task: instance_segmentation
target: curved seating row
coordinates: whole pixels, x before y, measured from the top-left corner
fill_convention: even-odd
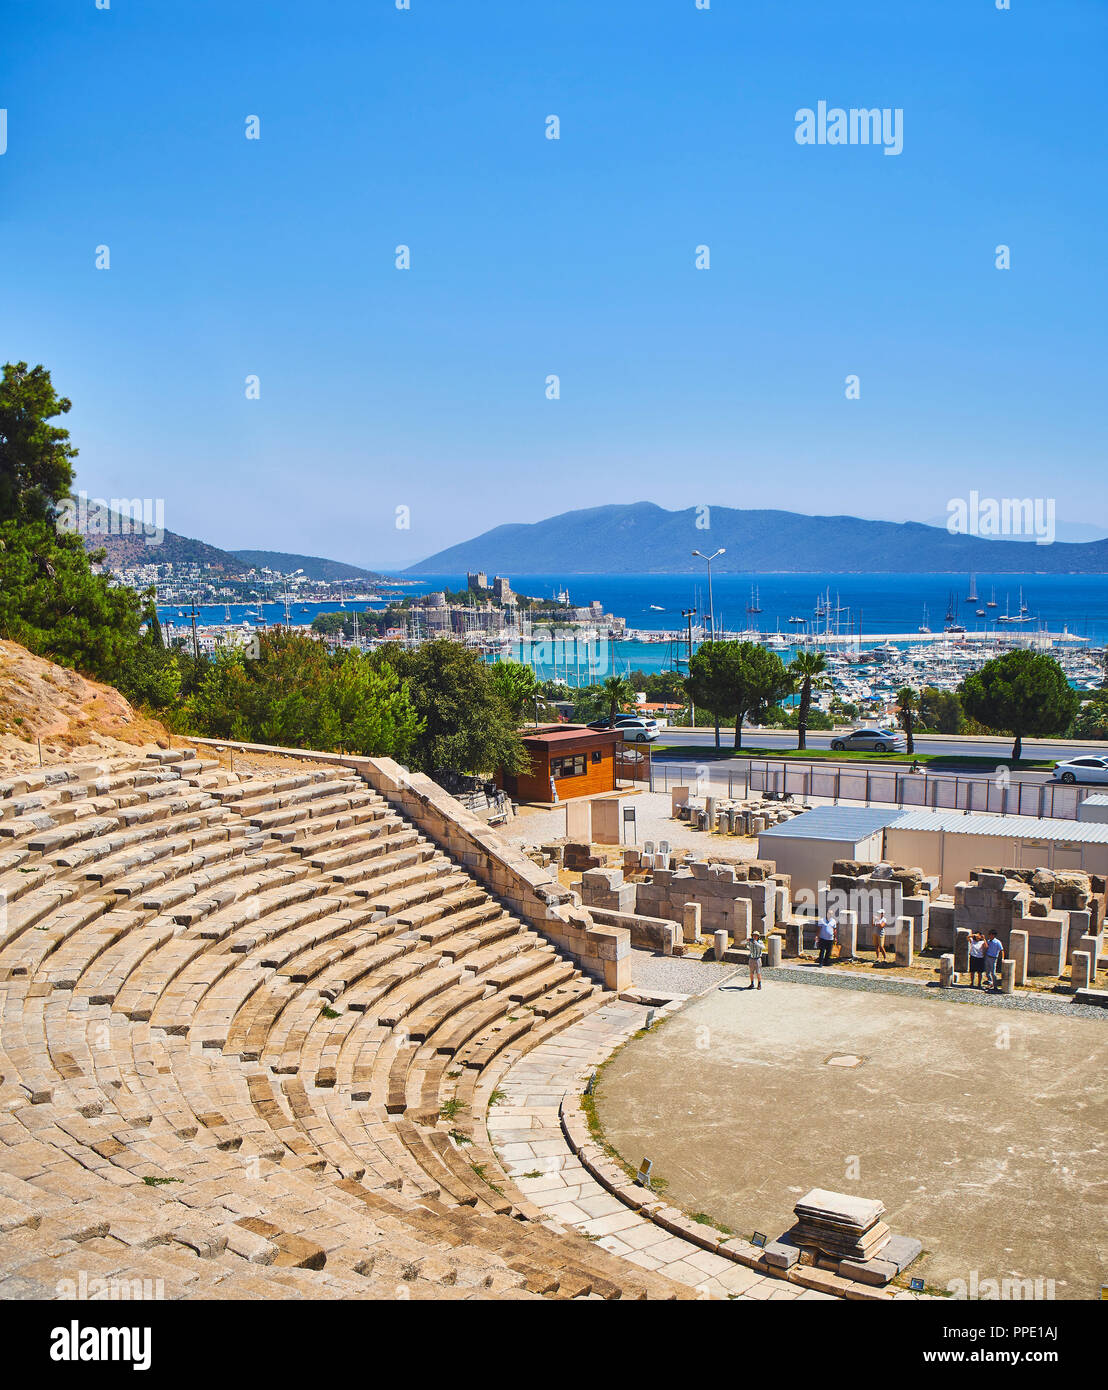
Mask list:
[[[485,1140],[481,1116],[495,1066],[596,1007],[603,994],[542,936],[509,912],[360,778],[346,770],[298,763],[276,772],[235,775],[189,751],[161,750],[129,761],[44,770],[0,785],[0,1296],[66,1294],[70,1277],[156,1281],[172,1297],[683,1297],[683,1288],[620,1260],[577,1235],[545,1227],[507,1178]]]

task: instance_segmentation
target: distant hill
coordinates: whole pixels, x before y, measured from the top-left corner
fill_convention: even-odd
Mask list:
[[[650,502],[604,506],[564,513],[537,523],[504,525],[433,555],[407,569],[406,574],[459,574],[480,569],[490,574],[595,573],[692,573],[704,567],[691,551],[727,550],[714,564],[716,572],[863,572],[1108,573],[1108,540],[1040,545],[951,534],[944,527],[866,520],[848,516],[816,517],[785,511],[710,507],[710,529],[697,529],[698,508],[670,512]]]
[[[381,579],[381,575],[353,565],[324,558],[279,552],[252,550],[237,550],[230,553],[246,568],[267,568],[287,573],[302,569],[307,577],[314,580],[332,581],[339,579]]]
[[[299,569],[311,580],[361,579],[378,580],[381,575],[356,566],[320,557],[259,550],[227,551],[165,529],[159,545],[148,545],[142,534],[85,535],[86,549],[105,548],[109,565],[114,569],[149,564],[173,563],[209,566],[229,577],[242,576],[251,569],[267,568],[285,573],[292,573]],[[113,532],[125,529],[118,522],[118,514],[113,513]]]

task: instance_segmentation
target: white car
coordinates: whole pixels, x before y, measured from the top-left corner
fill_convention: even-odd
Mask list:
[[[651,718],[629,715],[617,715],[613,728],[622,732],[625,741],[640,742],[653,742],[658,736],[658,728],[657,721]],[[606,719],[592,722],[588,727],[595,730],[607,730],[610,726]]]
[[[1108,783],[1108,758],[1092,755],[1084,755],[1079,757],[1057,762],[1052,771],[1052,779],[1068,784],[1081,783]]]

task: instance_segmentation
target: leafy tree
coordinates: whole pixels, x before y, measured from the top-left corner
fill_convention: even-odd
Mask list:
[[[112,587],[104,576],[93,573],[80,535],[58,535],[48,521],[8,521],[0,526],[0,636],[22,643],[30,650],[99,679],[120,685],[128,693],[124,676],[140,643],[141,599],[135,591],[121,586]]]
[[[538,682],[532,666],[512,661],[500,661],[491,665],[490,670],[493,683],[517,724],[536,717],[537,705],[542,703]]]
[[[524,772],[529,764],[512,712],[496,684],[489,665],[462,644],[445,639],[435,639],[409,650],[396,647],[381,648],[373,655],[378,663],[389,663],[409,686],[412,701],[424,728],[412,747],[411,766],[432,774],[444,771],[487,774],[499,768],[509,773]]]
[[[66,429],[49,424],[50,420],[71,410],[71,401],[56,394],[48,370],[40,365],[29,369],[26,362],[5,364],[0,382],[0,523],[15,518],[27,521],[44,520],[52,515],[54,505],[69,494],[73,478],[72,461],[77,454]]]
[[[735,709],[732,654],[728,649],[736,644],[709,641],[701,644],[691,658],[689,674],[685,682],[686,695],[698,708],[698,723],[701,711],[709,711],[715,726],[715,745],[720,746],[719,727],[721,720],[733,714]]]
[[[602,681],[602,687],[607,706],[608,727],[614,729],[617,713],[624,707],[632,703],[635,698],[635,691],[627,677],[614,674]]]
[[[961,699],[956,691],[946,691],[933,687],[925,687],[920,694],[917,723],[920,729],[949,734],[960,734],[963,730],[965,719]]]
[[[1075,717],[1079,702],[1076,692],[1071,688],[1059,663],[1047,654],[1015,649],[993,659],[965,678],[961,688],[962,703],[967,713],[992,731],[1014,734],[1012,760],[1021,758],[1023,736],[1044,737],[1063,734]]]
[[[406,762],[423,727],[406,685],[391,666],[378,664],[360,652],[329,653],[322,644],[303,635],[277,630],[259,635],[259,657],[251,660],[240,650],[225,651],[208,664],[174,722],[180,729],[212,737],[396,758]]]
[[[796,724],[798,734],[797,749],[806,749],[806,732],[810,722],[811,699],[813,689],[825,689],[828,683],[826,678],[827,664],[825,653],[819,650],[807,650],[798,652],[786,670],[800,696]]]
[[[898,692],[897,697],[899,718],[906,735],[906,750],[909,755],[914,754],[914,718],[919,708],[919,697],[916,691],[910,687],[904,686]]]
[[[742,748],[742,727],[746,718],[754,718],[765,711],[790,689],[791,681],[780,658],[757,642],[705,642],[693,656],[687,688],[697,704],[709,709],[718,719],[731,714],[735,719],[734,748]]]
[[[1108,700],[1103,693],[1098,692],[1094,697],[1082,704],[1075,717],[1069,732],[1071,738],[1086,740],[1108,740]]]

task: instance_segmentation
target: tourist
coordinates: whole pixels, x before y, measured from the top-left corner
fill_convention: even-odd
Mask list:
[[[969,949],[969,964],[970,986],[980,988],[982,984],[982,976],[985,966],[985,952],[986,942],[982,934],[974,933],[971,938]]]
[[[833,913],[819,919],[817,926],[818,952],[818,965],[823,966],[830,964],[832,950],[836,937],[836,924],[835,917]]]
[[[1000,987],[999,973],[1000,963],[1004,956],[1004,948],[995,931],[990,931],[988,939],[984,949],[984,954],[986,973],[986,980],[994,992],[998,992]]]
[[[755,928],[748,943],[750,983],[747,988],[754,989],[756,980],[758,990],[762,989],[762,960],[764,949],[764,943],[757,928]]]
[[[884,910],[880,909],[874,925],[875,963],[888,960],[885,945],[885,937],[888,925]]]

